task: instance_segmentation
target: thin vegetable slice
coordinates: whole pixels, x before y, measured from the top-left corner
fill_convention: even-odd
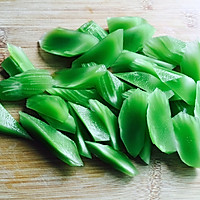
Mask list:
[[[200,119],[200,81],[197,81],[196,90],[196,96],[195,103],[194,112],[194,116]]]
[[[54,86],[64,88],[79,89],[94,88],[99,77],[103,75],[106,71],[106,69],[104,65],[97,65],[92,67],[76,68],[64,69],[56,72],[53,76],[54,80]]]
[[[104,105],[98,101],[96,100],[91,100],[93,99],[89,100],[90,107],[91,109],[98,117],[103,123],[107,129],[107,130],[110,135],[110,142],[112,147],[116,150],[120,150],[122,146],[120,138],[119,129],[118,121],[117,118],[108,107]]]
[[[136,67],[138,67],[133,64],[136,63],[133,61],[140,59],[138,60],[142,60],[157,64],[159,66],[166,68],[171,69],[175,68],[175,66],[166,62],[161,61],[156,59],[151,58],[144,55],[140,54],[125,50],[123,50],[121,54],[119,56],[115,62],[111,67],[112,71],[115,72],[124,72],[133,71],[130,69],[134,69],[134,66]]]
[[[200,131],[199,133],[200,127],[200,123],[199,119],[185,113],[180,112],[180,113],[173,118],[173,122],[175,133],[176,143],[177,147],[177,151],[182,161],[186,164],[192,167],[200,167],[200,147],[199,143],[200,139]]]
[[[199,58],[200,52],[200,42],[198,41],[193,42],[187,43],[186,47],[184,51],[183,58],[180,64],[181,70],[181,72],[192,78],[196,81],[200,80],[200,56]]]
[[[123,48],[123,30],[118,30],[110,34],[102,40],[96,45],[84,54],[74,61],[73,61],[72,65],[73,69],[75,67],[82,67],[80,66],[84,63],[87,63],[94,62],[98,64],[104,64],[107,68],[114,63],[117,58],[120,54]]]
[[[77,90],[71,89],[53,88],[49,89],[48,88],[47,92],[52,95],[56,95],[62,97],[64,100],[69,101],[73,103],[75,103],[89,108],[89,99],[93,99],[102,100],[101,98],[95,89],[81,90],[82,89]]]
[[[147,104],[147,94],[143,91],[142,91],[138,89],[132,93],[127,99],[125,99],[121,108],[118,120],[119,120],[120,134],[120,136],[129,154],[135,157],[139,154],[142,149],[144,145],[145,139],[146,116]]]
[[[147,22],[146,20],[140,17],[125,16],[123,17],[111,17],[107,18],[107,22],[109,30],[109,32],[112,32],[117,30],[118,29],[122,29],[126,30],[131,28],[142,24],[146,24]]]
[[[168,154],[176,151],[175,141],[174,134],[174,130],[171,115],[169,104],[169,102],[166,96],[161,90],[157,89],[153,92],[153,93],[149,95],[148,101],[147,118],[147,122],[151,140],[152,140],[152,143],[156,145],[161,151]]]
[[[20,121],[24,128],[30,133],[33,138],[35,138],[43,144],[56,156],[64,162],[71,166],[83,166],[83,164],[78,152],[76,145],[72,140],[65,135],[48,125],[42,121],[34,117],[22,112],[20,112]]]
[[[61,56],[70,57],[82,54],[86,52],[98,43],[99,41],[97,38],[89,34],[83,33],[77,31],[61,28],[56,28],[46,33],[39,41],[40,47],[45,51],[49,53]]]
[[[96,84],[96,88],[102,98],[111,105],[115,108],[120,109],[121,106],[123,101],[122,97],[122,93],[126,91],[127,90],[127,86],[120,80],[114,75],[108,71],[105,74],[99,78]]]
[[[27,139],[31,139],[31,137],[29,135],[21,126],[10,114],[3,106],[4,105],[0,104],[0,131],[3,135],[4,134],[16,137],[21,137]]]
[[[21,100],[37,94],[43,93],[46,90],[52,87],[52,79],[48,71],[41,69],[35,69],[33,70],[29,70],[25,72],[16,75],[7,79],[1,81],[0,84],[0,100],[12,101]]]
[[[105,30],[96,23],[95,22],[91,20],[91,21],[88,22],[82,25],[78,30],[79,31],[85,33],[91,34],[92,35],[99,39],[99,41],[106,37],[108,34]]]
[[[109,133],[108,132],[106,128],[99,118],[89,109],[84,107],[70,102],[70,104],[80,119],[86,127],[95,141],[109,141],[110,139]]]
[[[19,47],[9,44],[7,44],[10,55],[2,64],[2,66],[7,73],[11,76],[13,76],[20,73],[24,72],[28,70],[35,69],[35,68],[26,55],[23,50]]]
[[[183,55],[185,46],[186,46],[185,42],[182,41],[169,36],[161,36],[150,39],[148,42],[146,42],[143,48],[143,51],[147,56],[164,61],[165,61],[174,65],[180,65]]]
[[[132,163],[128,158],[126,155],[119,151],[114,150],[113,148],[107,145],[104,145],[97,143],[86,141],[86,143],[90,151],[94,154],[100,159],[105,162],[109,164],[114,168],[129,176],[134,176],[139,173],[138,172],[134,165]]]

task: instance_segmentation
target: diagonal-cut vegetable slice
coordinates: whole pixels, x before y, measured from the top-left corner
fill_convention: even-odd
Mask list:
[[[12,101],[21,100],[37,94],[43,93],[46,90],[52,87],[52,78],[49,73],[48,71],[41,69],[36,69],[32,70],[29,70],[9,78],[2,81],[0,81],[0,100]]]
[[[142,149],[144,145],[145,138],[146,116],[147,104],[147,100],[148,94],[143,91],[139,89],[138,89],[132,93],[126,100],[124,100],[122,107],[120,111],[119,118],[118,117],[119,122],[120,132],[120,136],[128,152],[134,157],[135,157],[139,154]]]
[[[117,117],[113,114],[109,108],[98,101],[96,100],[91,100],[93,99],[89,100],[90,107],[94,114],[98,116],[98,118],[102,121],[110,135],[110,142],[112,147],[117,150],[120,150],[122,146],[121,139],[120,141],[119,127]]]
[[[114,150],[113,148],[107,145],[104,145],[97,143],[86,141],[86,143],[90,151],[94,154],[100,159],[105,162],[109,164],[114,168],[118,170],[127,175],[132,176],[134,176],[139,173],[138,172],[134,165],[132,163],[126,155],[119,151]]]
[[[31,138],[29,135],[21,126],[10,114],[3,106],[4,105],[0,104],[0,132],[3,134],[9,135],[11,136],[20,137],[28,139],[32,139]]]
[[[90,49],[98,43],[99,41],[97,38],[89,34],[83,33],[77,31],[61,28],[56,28],[46,33],[39,41],[40,47],[45,51],[49,53],[61,56],[70,57],[82,54]]]
[[[151,39],[144,44],[143,52],[148,56],[157,59],[176,65],[180,65],[183,55],[185,46],[186,46],[185,42],[182,41],[169,36],[160,36]]]
[[[115,61],[122,51],[123,47],[123,30],[118,30],[110,34],[102,40],[96,45],[84,54],[74,61],[73,61],[72,65],[73,69],[75,67],[82,67],[80,66],[84,63],[87,63],[94,62],[98,64],[104,64],[107,68],[115,62]]]
[[[181,112],[173,118],[173,122],[175,133],[176,143],[177,147],[177,151],[182,161],[186,164],[192,167],[200,167],[200,147],[199,143],[200,139],[200,131],[199,133],[200,127],[200,123],[199,119],[185,113]]]
[[[151,140],[152,140],[152,143],[156,145],[161,151],[168,154],[176,151],[175,141],[174,134],[174,130],[171,115],[169,104],[169,102],[166,96],[161,90],[157,89],[153,92],[153,93],[149,95],[148,101],[147,118],[147,122]]]
[[[109,133],[104,125],[96,115],[89,109],[84,107],[70,102],[70,104],[80,119],[86,127],[95,141],[109,141],[110,139]]]
[[[22,112],[20,112],[20,121],[23,126],[30,134],[33,138],[35,138],[42,143],[56,156],[64,162],[70,165],[71,166],[83,166],[83,164],[78,152],[76,145],[72,140],[63,134],[52,127],[48,125],[44,122],[34,117]]]

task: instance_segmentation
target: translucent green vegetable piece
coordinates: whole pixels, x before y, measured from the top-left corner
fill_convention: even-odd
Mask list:
[[[89,109],[84,107],[70,102],[70,104],[80,119],[86,127],[95,141],[109,141],[110,139],[109,133],[104,125],[95,113],[94,113]]]
[[[155,30],[154,29],[152,26],[146,23],[145,24],[139,25],[129,29],[125,30],[124,31],[124,49],[134,52],[137,52],[143,48],[143,44],[153,36]]]
[[[52,87],[52,78],[49,73],[48,71],[41,69],[36,69],[32,70],[29,70],[25,72],[21,73],[9,78],[2,81],[0,81],[0,100],[12,101],[21,100],[37,94],[43,93],[46,90]]]
[[[59,130],[75,134],[76,130],[76,125],[73,117],[69,114],[68,113],[68,117],[65,121],[61,122],[53,118],[49,117],[46,115],[39,113],[40,116],[51,126],[58,130]]]
[[[107,22],[109,30],[109,32],[112,32],[117,30],[118,29],[122,29],[126,30],[131,28],[142,24],[146,24],[147,22],[146,20],[140,17],[124,16],[126,17],[111,17],[107,18]]]
[[[196,91],[196,85],[195,81],[191,78],[185,75],[178,72],[162,68],[157,66],[157,67],[154,68],[154,70],[161,81],[167,85],[170,89],[189,105],[194,105],[195,101]]]
[[[147,56],[132,52],[131,51],[123,50],[121,54],[119,56],[115,62],[111,67],[112,71],[115,72],[124,72],[131,71],[131,69],[134,69],[134,65],[135,67],[138,67],[133,64],[135,63],[133,62],[137,59],[146,61],[157,64],[159,66],[170,69],[173,69],[175,66],[166,62],[165,62],[148,57]]]
[[[148,73],[144,72],[136,71],[138,72],[134,72],[118,73],[114,75],[121,79],[127,82],[148,92],[152,92],[157,88],[161,89],[163,91],[172,91],[167,86],[156,77]]]
[[[196,90],[196,92],[195,105],[194,110],[194,116],[200,119],[200,81],[197,81]]]
[[[80,66],[84,63],[87,63],[94,62],[98,64],[104,64],[107,68],[113,64],[122,51],[123,47],[123,30],[118,30],[110,34],[102,40],[96,45],[84,54],[74,61],[73,61],[72,65],[73,69],[75,67],[82,67]]]
[[[27,101],[26,105],[28,108],[33,110],[41,114],[45,115],[61,122],[62,122],[66,121],[69,115],[69,111],[66,103],[62,98],[58,96],[53,96],[44,94],[42,95],[37,95],[30,97]]]
[[[183,55],[185,46],[186,46],[185,42],[182,41],[169,36],[160,36],[151,39],[147,42],[144,44],[143,51],[146,55],[159,60],[165,61],[174,65],[180,65]]]
[[[1,64],[2,68],[10,75],[8,76],[13,76],[19,73],[20,73],[18,67],[19,69],[19,65],[10,57],[7,57]]]
[[[120,109],[123,99],[121,94],[127,90],[127,86],[120,80],[114,75],[111,72],[107,71],[104,75],[99,78],[96,85],[96,88],[101,97],[107,102],[115,108]]]
[[[61,28],[56,28],[46,33],[39,41],[40,47],[45,51],[49,53],[61,56],[70,57],[82,54],[86,52],[98,43],[99,41],[97,38],[89,34],[84,33],[77,31]]]
[[[98,143],[90,142],[86,141],[86,143],[90,151],[94,154],[100,159],[106,163],[110,164],[112,167],[116,169],[129,176],[134,176],[139,173],[138,172],[134,165],[132,163],[126,155],[119,151],[115,150],[111,147],[107,145],[103,145]]]
[[[149,95],[148,101],[147,118],[147,122],[151,140],[152,140],[152,143],[156,145],[161,151],[168,154],[176,151],[175,141],[174,134],[174,130],[171,115],[169,104],[169,102],[166,96],[161,90],[157,89],[153,92],[153,93]]]
[[[121,108],[118,120],[119,120],[120,134],[120,136],[129,154],[135,157],[139,154],[142,149],[144,145],[145,140],[146,122],[147,99],[148,95],[143,91],[142,91],[138,89],[132,93],[127,99],[125,99]]]
[[[28,70],[35,69],[35,68],[26,55],[21,48],[10,44],[7,44],[10,55],[7,59],[6,58],[2,64],[1,64],[5,71],[11,76],[13,76],[20,73],[24,72]]]
[[[83,166],[83,164],[78,152],[76,145],[72,140],[65,135],[48,125],[42,121],[34,117],[22,112],[20,112],[20,121],[24,128],[30,133],[33,138],[35,138],[39,141],[46,146],[46,148],[50,150],[56,156],[64,162],[70,165],[71,166]]]
[[[200,139],[200,131],[199,133],[200,127],[200,123],[199,119],[185,113],[181,112],[173,118],[173,122],[175,133],[176,143],[177,147],[177,151],[182,161],[186,164],[192,167],[200,167],[200,147],[199,143]]]
[[[52,89],[48,89],[47,92],[52,95],[56,95],[61,97],[65,100],[81,105],[85,107],[89,107],[89,99],[94,99],[101,100],[101,98],[95,89],[85,90],[80,90],[68,89],[54,88],[50,88]]]
[[[181,70],[181,72],[192,78],[196,81],[200,80],[200,46],[200,42],[198,41],[193,42],[187,43],[183,56],[183,58],[180,64]]]
[[[69,106],[70,112],[75,120],[76,126],[76,130],[74,140],[76,144],[80,155],[90,159],[92,158],[92,156],[86,145],[85,140],[89,140],[90,139],[89,137],[89,133],[87,129],[79,118],[78,116],[70,105]]]
[[[98,117],[103,123],[107,129],[107,130],[110,135],[110,143],[112,147],[116,150],[120,150],[122,146],[122,144],[120,138],[119,127],[117,118],[108,107],[104,105],[98,101],[96,100],[91,100],[93,99],[89,100],[91,110],[95,113],[94,114],[98,116]]]
[[[150,163],[151,151],[152,146],[151,141],[149,134],[149,133],[147,130],[146,132],[144,145],[139,155],[142,160],[147,164],[148,164]]]
[[[123,93],[122,96],[125,100],[127,98],[138,89],[134,88],[131,88],[133,89],[130,89]]]
[[[78,30],[79,31],[85,33],[90,34],[94,36],[99,39],[99,41],[106,37],[108,34],[105,30],[96,23],[95,22],[91,20],[91,21],[88,22],[82,25]]]
[[[21,137],[27,139],[31,139],[31,137],[29,135],[21,126],[10,114],[3,106],[4,105],[0,104],[0,131],[3,135],[4,134],[16,137]]]
[[[56,72],[53,77],[54,79],[54,86],[57,87],[68,88],[75,89],[79,89],[94,88],[99,77],[101,76],[107,71],[104,65],[97,65],[92,67],[76,68],[64,69]]]
[[[192,115],[194,115],[194,106],[189,105],[183,101],[182,100],[179,100],[175,101],[170,101],[170,105],[172,116],[174,116],[178,114],[180,112],[186,113]]]

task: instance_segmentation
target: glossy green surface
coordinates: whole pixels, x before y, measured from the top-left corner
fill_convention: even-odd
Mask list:
[[[137,89],[126,99],[125,99],[121,108],[118,120],[119,120],[120,134],[120,136],[129,154],[135,157],[139,154],[142,149],[144,145],[145,139],[146,120],[147,100],[147,93],[138,89]]]
[[[196,81],[200,80],[200,46],[200,42],[198,41],[193,42],[187,43],[186,47],[184,51],[183,58],[180,64],[181,70],[181,72],[187,75],[192,78]]]
[[[49,73],[48,71],[41,69],[35,69],[33,70],[29,70],[25,72],[16,75],[7,79],[0,81],[0,100],[12,101],[21,100],[37,94],[43,93],[46,90],[52,87],[52,78]]]
[[[196,92],[195,105],[194,110],[194,116],[200,119],[200,81],[197,81],[196,90]]]
[[[55,74],[53,76],[54,82],[54,86],[64,88],[79,89],[94,88],[99,77],[101,77],[106,71],[106,69],[104,65],[97,65],[92,67],[74,68],[65,69],[55,72]]]
[[[200,131],[199,133],[200,127],[200,123],[199,119],[185,113],[181,112],[173,118],[173,122],[175,133],[177,151],[182,161],[186,164],[192,167],[200,167],[200,147],[199,143],[200,139]]]
[[[91,20],[92,21],[87,22],[81,26],[78,30],[79,31],[85,33],[90,34],[94,36],[99,39],[99,41],[106,37],[108,34],[105,30],[96,23],[95,22]]]
[[[91,100],[93,99],[89,100],[90,107],[94,114],[98,116],[98,117],[103,123],[107,129],[107,130],[110,135],[110,144],[114,149],[119,150],[120,150],[122,146],[120,138],[119,129],[118,121],[117,118],[108,107],[104,105],[98,101],[96,100]]]
[[[149,95],[148,102],[147,117],[147,121],[150,137],[152,141],[152,143],[156,145],[161,151],[168,154],[176,151],[174,134],[174,130],[171,115],[168,98],[166,96],[161,90],[157,89],[154,92]]]
[[[80,66],[84,63],[87,63],[94,62],[98,64],[104,64],[107,68],[113,64],[122,51],[123,47],[123,30],[118,30],[110,34],[102,40],[96,45],[84,54],[74,61],[73,61],[72,65],[73,69],[75,67],[82,67]]]
[[[20,137],[28,139],[32,139],[31,138],[29,135],[21,126],[10,114],[3,106],[0,102],[0,133],[16,137]]]
[[[169,63],[176,65],[180,65],[184,51],[185,46],[186,46],[185,42],[182,41],[169,36],[160,36],[151,39],[144,44],[143,52],[148,56],[153,58],[168,62]]]
[[[139,173],[138,172],[137,170],[129,159],[126,155],[119,151],[114,150],[113,148],[107,145],[103,145],[98,143],[90,142],[86,141],[86,143],[90,151],[100,159],[105,162],[112,166],[114,168],[129,176],[134,176]]]
[[[40,47],[45,51],[52,54],[68,57],[70,57],[82,54],[90,49],[97,44],[99,40],[95,37],[89,34],[83,33],[77,31],[61,28],[56,28],[46,33],[39,41]]]
[[[83,166],[83,164],[78,152],[76,145],[72,140],[65,135],[48,125],[42,121],[25,113],[21,112],[20,113],[20,122],[23,126],[30,134],[31,136],[46,146],[47,149],[64,162],[70,165],[71,166]]]
[[[110,139],[109,133],[108,132],[105,126],[95,113],[94,113],[89,109],[79,105],[72,103],[70,103],[71,106],[74,110],[80,119],[86,127],[95,141],[109,141]]]

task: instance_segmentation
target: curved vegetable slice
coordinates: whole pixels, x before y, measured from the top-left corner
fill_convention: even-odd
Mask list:
[[[129,29],[125,30],[124,31],[124,49],[134,52],[137,52],[143,48],[143,44],[153,36],[155,29],[154,31],[154,27],[153,27],[147,23],[141,25],[139,25]]]
[[[27,101],[26,106],[31,109],[34,110],[39,113],[47,116],[48,117],[52,118],[61,122],[62,122],[66,121],[69,115],[69,111],[66,103],[61,97],[48,95],[42,94],[44,95],[37,95],[30,97]]]
[[[96,115],[89,109],[84,107],[70,102],[71,107],[72,107],[80,119],[86,127],[95,141],[109,141],[110,139],[109,133],[104,125]]]
[[[63,134],[52,127],[48,125],[42,121],[34,117],[22,112],[20,112],[20,121],[23,126],[31,135],[32,136],[42,143],[56,156],[64,162],[70,165],[71,166],[83,166],[83,164],[78,152],[76,145],[72,140]]]
[[[153,92],[153,93],[149,95],[148,101],[147,118],[147,122],[151,140],[152,140],[152,143],[156,145],[161,151],[168,154],[176,151],[175,141],[174,134],[174,130],[170,111],[169,102],[166,96],[161,90],[157,89]]]
[[[122,93],[126,91],[127,87],[125,84],[114,75],[111,72],[107,71],[104,75],[99,78],[96,84],[96,88],[101,97],[107,102],[115,108],[119,109],[121,106],[123,101],[122,97]]]
[[[1,103],[0,106],[0,132],[4,134],[12,136],[25,138],[27,139],[31,139],[31,137],[29,135],[21,126],[10,114],[2,105]]]
[[[120,29],[110,34],[102,40],[96,45],[84,54],[74,61],[73,60],[72,67],[82,67],[80,66],[84,63],[87,63],[94,62],[98,64],[104,64],[107,68],[115,62],[115,61],[122,51],[123,47],[123,30]]]
[[[0,100],[12,101],[21,100],[37,94],[43,93],[46,90],[52,87],[52,78],[49,73],[48,71],[41,69],[36,69],[32,70],[29,70],[25,72],[21,73],[9,78],[2,81],[0,81]]]
[[[140,17],[125,16],[123,17],[112,17],[107,18],[107,22],[109,30],[109,32],[112,32],[117,30],[118,29],[122,29],[126,30],[131,28],[142,24],[146,24],[147,22],[146,20]]]
[[[118,117],[119,122],[120,132],[120,136],[128,152],[134,157],[135,157],[139,154],[143,147],[144,146],[146,125],[146,120],[147,100],[147,94],[140,90],[138,89],[132,93],[126,100],[124,100],[122,107],[120,111],[119,118]]]
[[[195,106],[194,109],[194,116],[200,119],[200,81],[197,81],[196,92]]]
[[[140,54],[125,50],[123,50],[121,54],[119,56],[115,62],[115,63],[112,64],[111,68],[113,72],[124,72],[131,71],[131,69],[134,69],[134,61],[140,59],[138,60],[142,60],[150,62],[158,65],[159,66],[166,68],[171,69],[175,68],[175,66],[166,62],[161,61],[156,59],[151,58],[144,55]],[[136,65],[135,67],[137,67]]]
[[[94,154],[100,159],[105,162],[109,164],[114,168],[118,170],[127,175],[132,176],[134,176],[139,173],[138,172],[137,170],[129,159],[126,155],[119,151],[114,150],[113,148],[107,145],[104,145],[97,143],[86,141],[86,143],[90,151]]]
[[[70,30],[62,28],[56,28],[46,33],[39,41],[40,47],[45,51],[52,54],[68,57],[70,57],[82,54],[90,49],[100,41],[95,37],[89,34],[82,33],[78,31]]]
[[[82,25],[78,30],[79,31],[85,33],[90,34],[94,36],[99,39],[99,41],[106,37],[108,34],[105,30],[96,23],[95,22],[91,20],[91,21],[88,22]]]
[[[186,164],[192,167],[200,167],[200,147],[199,143],[200,139],[200,131],[199,133],[200,127],[200,123],[199,119],[185,113],[181,112],[173,118],[173,122],[175,133],[177,148],[178,153],[182,161]]]
[[[90,107],[94,114],[98,116],[98,118],[102,121],[110,135],[110,142],[112,147],[117,150],[120,150],[122,146],[120,138],[119,129],[118,121],[116,116],[113,114],[109,108],[98,101],[96,100],[91,100],[93,99],[89,100]]]
[[[28,70],[35,69],[35,68],[26,55],[21,48],[10,44],[7,44],[10,55],[7,59],[6,58],[2,64],[1,64],[5,71],[11,76],[13,76],[20,73],[24,72]]]
[[[69,88],[78,89],[82,89],[91,88],[95,86],[98,78],[104,74],[107,71],[104,65],[95,65],[97,66],[88,67],[76,68],[64,69],[56,72],[53,77],[54,79],[54,86],[56,87]]]
[[[48,89],[47,92],[52,95],[55,95],[59,96],[65,100],[74,103],[84,106],[89,108],[89,99],[94,99],[101,100],[101,98],[95,89],[81,90],[68,89],[56,88],[50,88],[52,89]]]
[[[200,80],[200,46],[200,42],[196,41],[195,42],[187,43],[184,53],[183,58],[180,64],[181,70],[181,72],[192,78],[196,81]]]
[[[182,41],[169,36],[160,36],[151,39],[144,44],[143,51],[145,54],[146,55],[154,58],[157,59],[176,65],[180,65],[183,55],[185,46],[186,46],[185,42]]]

